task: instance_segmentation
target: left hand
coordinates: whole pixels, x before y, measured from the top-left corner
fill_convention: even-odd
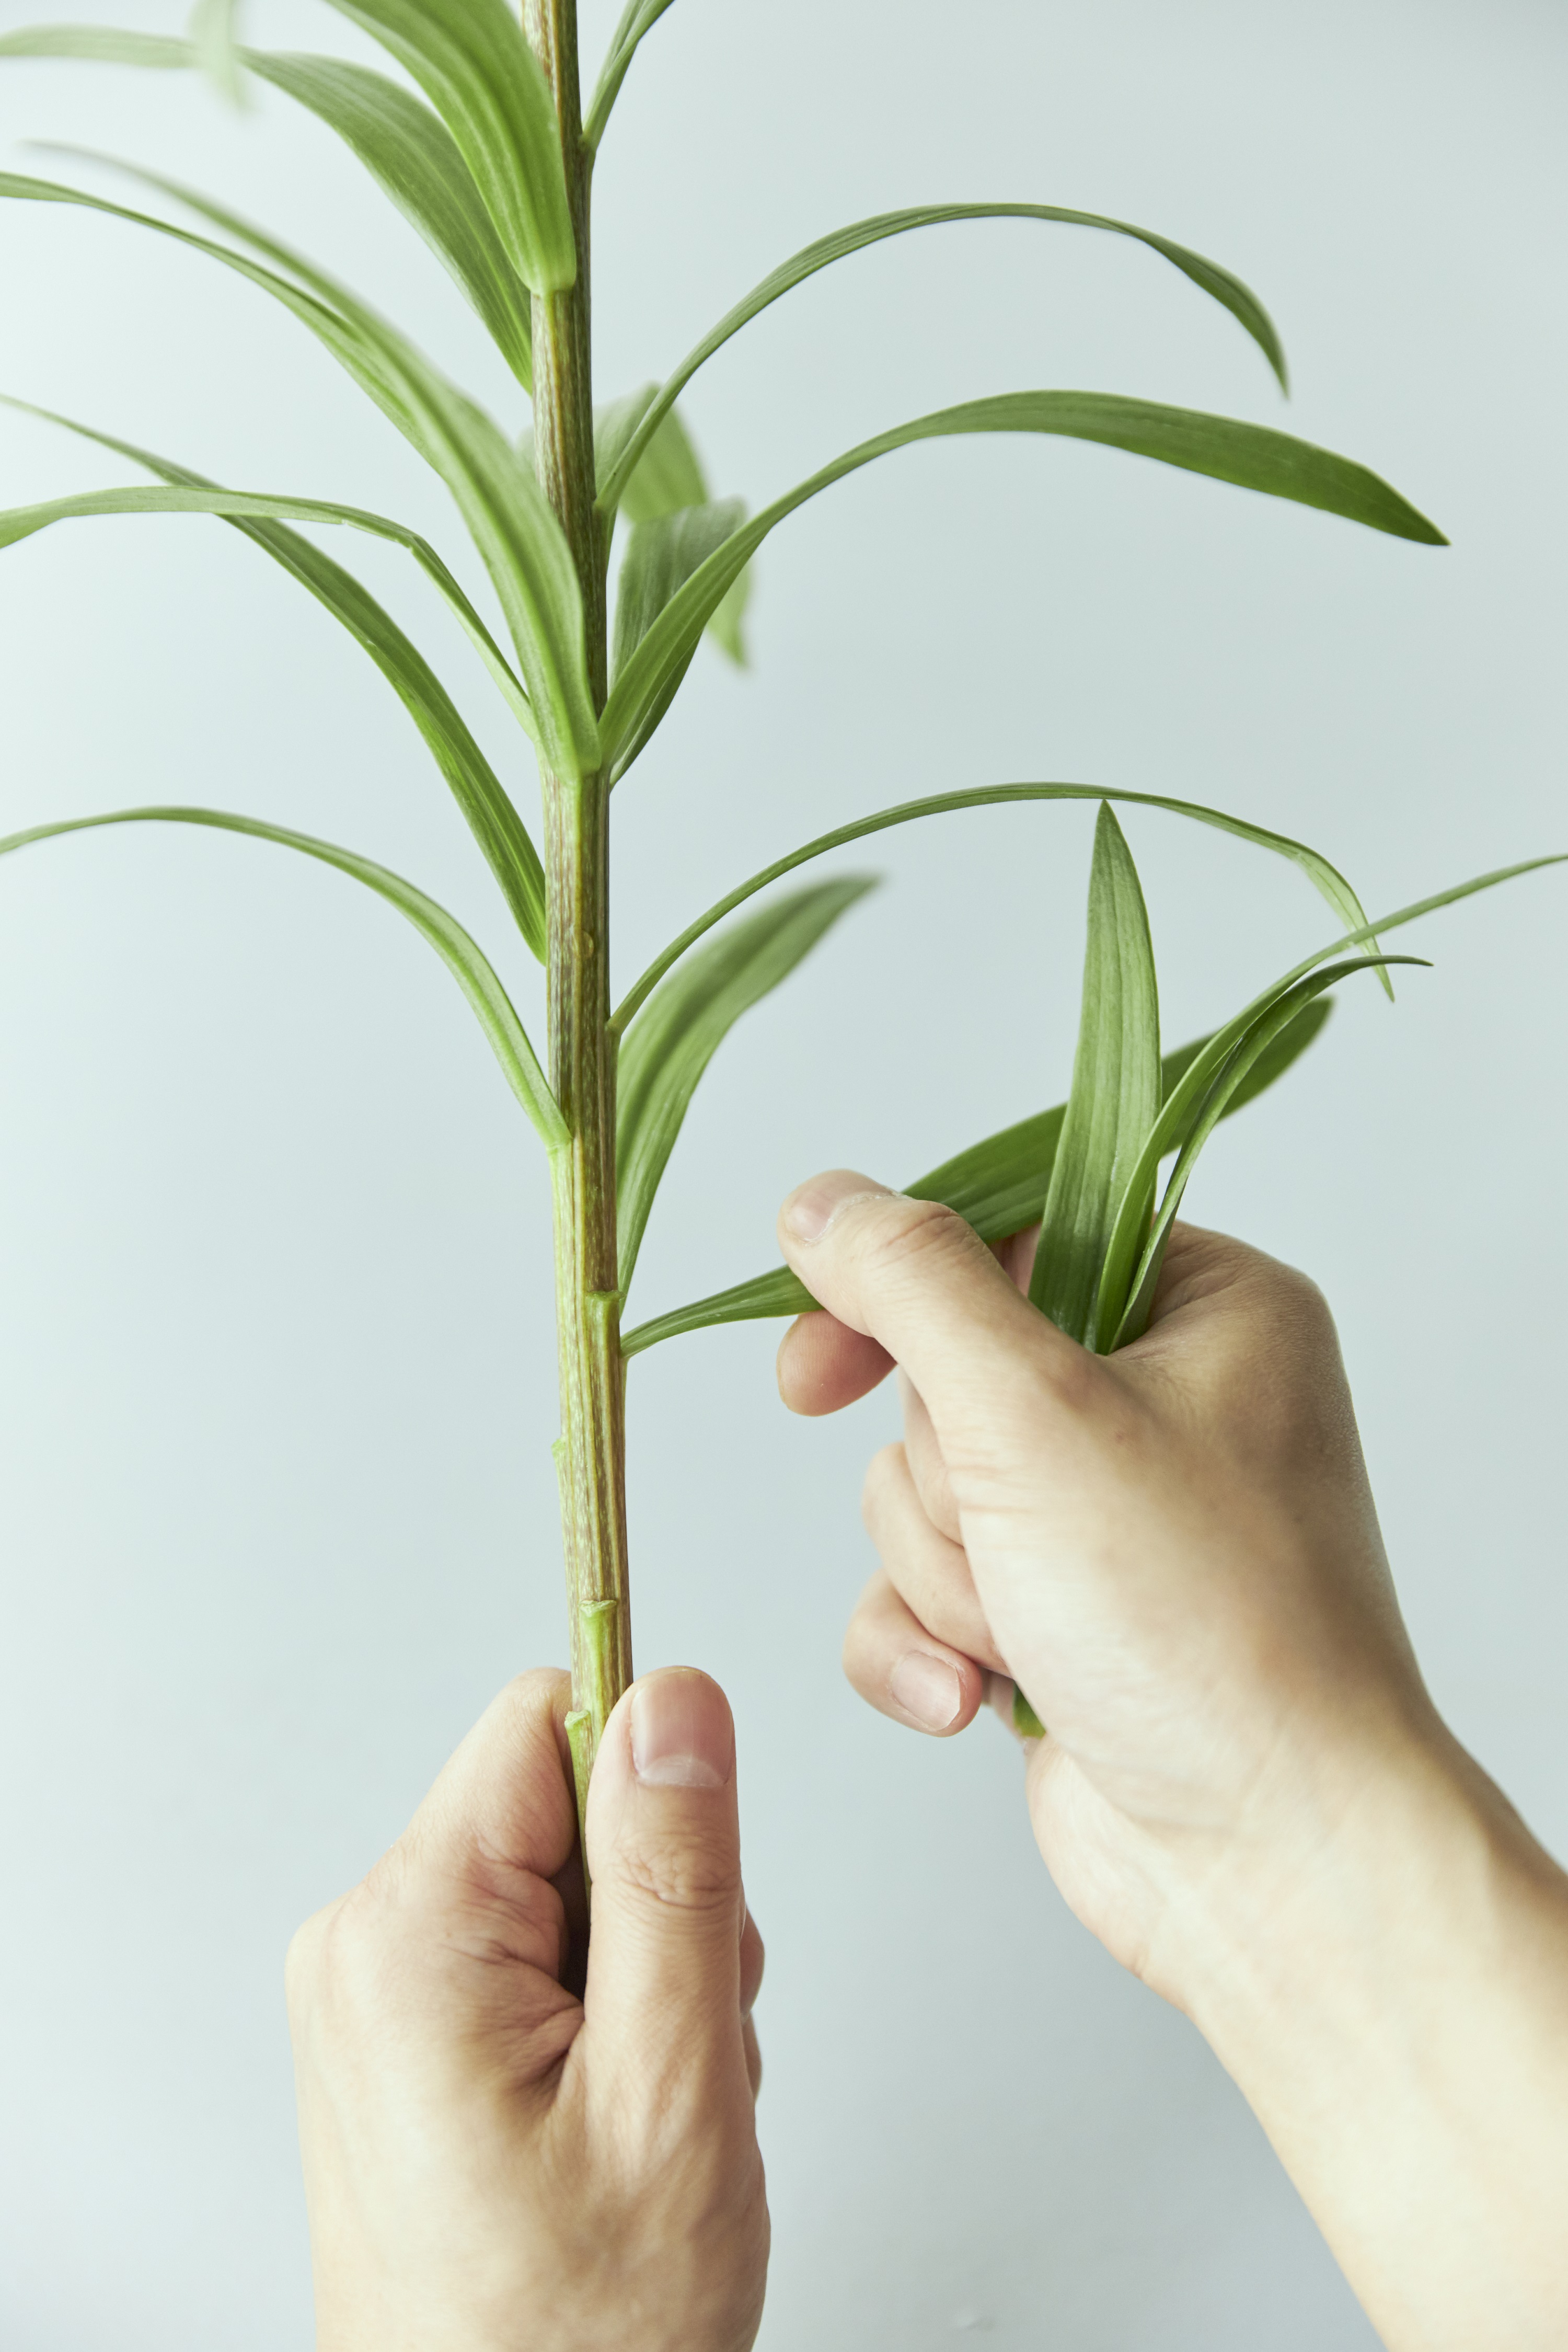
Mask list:
[[[582,1926],[574,1799],[563,1727],[570,1685],[559,1673],[525,1674],[499,1696],[446,1767],[404,1834],[357,1888],[306,1923],[289,1948],[287,1985],[317,2294],[318,2352],[747,2352],[760,2321],[769,2228],[753,2109],[760,2066],[750,2015],[763,1956],[741,1889],[732,1717],[721,1690],[704,1675],[674,1668],[642,1678],[607,1724],[591,1790],[588,1826],[594,1915],[585,1990],[572,1983]]]

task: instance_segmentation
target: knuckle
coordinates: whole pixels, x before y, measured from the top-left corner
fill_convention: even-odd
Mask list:
[[[923,1268],[954,1257],[986,1258],[988,1255],[974,1232],[956,1212],[941,1202],[894,1196],[878,1203],[879,1214],[866,1221],[859,1237],[858,1252],[863,1270],[873,1278],[917,1278]]]
[[[624,1849],[617,1855],[616,1873],[628,1892],[657,1910],[702,1915],[734,1909],[741,1899],[737,1855],[719,1849],[710,1838],[675,1833],[635,1849]]]

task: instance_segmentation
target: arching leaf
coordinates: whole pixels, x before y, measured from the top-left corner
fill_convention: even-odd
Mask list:
[[[639,462],[643,446],[691,377],[737,331],[763,310],[813,274],[869,246],[912,231],[974,220],[1008,218],[1088,227],[1135,240],[1158,253],[1233,315],[1263,352],[1283,389],[1289,389],[1284,355],[1274,325],[1258,297],[1232,272],[1160,235],[1110,217],[1068,208],[1016,203],[943,205],[908,208],[866,218],[822,236],[779,265],[737,303],[686,356],[658,392],[636,441],[625,453],[624,471]],[[601,484],[601,503],[614,505],[624,473],[617,473]]]
[[[455,918],[411,883],[372,861],[322,840],[256,819],[201,807],[152,805],[38,825],[0,839],[0,856],[48,838],[129,823],[172,823],[213,828],[246,835],[298,851],[361,882],[398,909],[444,961],[476,1016],[509,1084],[548,1149],[558,1150],[568,1140],[564,1121],[522,1025],[499,979],[479,948]]]
[[[520,816],[436,676],[396,623],[354,577],[304,538],[281,523],[224,517],[310,591],[363,647],[399,695],[430,749],[507,898],[523,937],[538,961],[545,960],[545,883],[540,860]],[[0,395],[5,404],[45,419],[130,458],[172,485],[216,489],[219,486],[143,448],[50,411]]]
[[[1136,868],[1110,806],[1103,802],[1096,825],[1090,886],[1080,1024],[1069,1101],[1050,1176],[1030,1291],[1032,1302],[1068,1335],[1088,1345],[1092,1339],[1101,1269],[1117,1208],[1145,1139],[1155,1126],[1162,1101],[1157,985],[1147,918]],[[1145,1221],[1152,1204],[1152,1178],[1142,1195]]]
[[[460,149],[509,259],[528,284],[538,294],[569,287],[576,277],[576,255],[554,104],[541,68],[522,31],[520,18],[500,0],[329,0],[339,12],[380,41],[421,86]]]
[[[1439,531],[1389,486],[1361,465],[1275,431],[1236,420],[1096,393],[1040,391],[994,396],[925,415],[859,445],[776,500],[732,536],[689,580],[649,631],[618,681],[601,720],[605,755],[612,761],[641,727],[672,672],[686,660],[703,628],[745,564],[777,524],[814,496],[868,463],[924,439],[983,433],[1030,433],[1096,442],[1271,496],[1313,507],[1425,545],[1447,543]]]
[[[598,146],[620,89],[642,39],[672,4],[672,0],[629,0],[613,36],[583,121],[583,139],[591,152]]]
[[[810,887],[768,907],[715,940],[657,992],[628,1034],[621,1049],[617,1087],[618,1246],[622,1296],[629,1288],[653,1201],[695,1091],[714,1053],[738,1017],[786,978],[839,917],[873,885],[872,877],[847,877]]]

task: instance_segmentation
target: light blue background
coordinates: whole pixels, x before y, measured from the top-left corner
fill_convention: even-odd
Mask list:
[[[616,801],[620,975],[741,874],[839,818],[927,790],[1048,775],[1209,798],[1323,845],[1377,908],[1568,841],[1563,788],[1565,16],[1550,0],[1102,0],[1099,6],[683,0],[652,36],[622,97],[599,175],[595,268],[601,394],[662,372],[766,268],[836,223],[922,198],[1030,197],[1122,214],[1221,257],[1265,294],[1295,362],[1290,410],[1236,324],[1146,251],[1071,230],[970,226],[884,246],[792,295],[705,372],[686,406],[717,487],[759,502],[862,435],[954,399],[1033,384],[1103,386],[1281,423],[1383,470],[1453,536],[1434,553],[1096,449],[1015,439],[924,446],[856,477],[781,530],[759,562],[749,678],[703,654],[681,705]],[[9,2352],[246,2352],[308,2342],[308,2270],[279,1979],[289,1929],[368,1866],[500,1681],[560,1652],[546,1186],[539,1154],[455,989],[406,927],[338,877],[253,844],[149,829],[48,846],[0,868],[0,1381],[5,1570],[0,2334]],[[768,1326],[675,1342],[631,1376],[638,1658],[702,1662],[725,1680],[739,1718],[749,1888],[769,1943],[763,2119],[777,2228],[768,2352],[930,2351],[969,2331],[1019,2352],[1360,2352],[1373,2338],[1242,2103],[1185,2022],[1122,1975],[1065,1913],[1032,1854],[1008,1742],[987,1722],[951,1748],[920,1744],[861,1709],[838,1675],[841,1625],[870,1560],[855,1499],[888,1400],[822,1426],[789,1423],[774,1401]],[[1548,875],[1428,924],[1396,1009],[1354,987],[1301,1073],[1212,1146],[1192,1207],[1311,1269],[1336,1305],[1400,1591],[1441,1705],[1547,1839],[1568,1848],[1562,1495],[1564,880]],[[0,560],[5,827],[147,800],[212,801],[340,838],[418,877],[491,942],[536,1023],[537,982],[412,727],[359,650],[235,533],[178,518],[62,529]],[[768,1265],[777,1198],[824,1161],[902,1179],[1063,1091],[1071,1053],[1090,813],[1038,809],[949,819],[870,845],[890,884],[726,1048],[686,1128],[637,1276],[643,1313]],[[1,383],[245,487],[340,497],[460,542],[442,492],[295,324],[200,260],[87,215],[7,207],[0,234]],[[499,364],[434,263],[324,131],[269,95],[241,125],[188,79],[19,65],[0,71],[0,135],[71,139],[133,153],[221,192],[342,271],[517,421]],[[1168,819],[1134,816],[1173,1041],[1209,1025],[1325,929],[1294,872]],[[507,777],[533,791],[485,679],[419,579],[392,550],[337,542],[446,669]],[[0,417],[3,503],[126,479],[126,467],[25,419]],[[350,29],[305,0],[255,0],[258,42],[356,48]],[[90,15],[80,0],[4,0],[5,20]]]

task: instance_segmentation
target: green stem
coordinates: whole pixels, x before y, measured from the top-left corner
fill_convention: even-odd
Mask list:
[[[604,1722],[632,1676],[624,1484],[624,1370],[619,1334],[614,1143],[615,1039],[610,1026],[608,788],[602,773],[574,780],[544,775],[550,1079],[569,1135],[552,1160],[561,1433],[558,1447],[572,1657],[572,1713],[569,1727],[580,1811]],[[555,98],[579,258],[573,287],[533,299],[534,442],[538,477],[567,538],[581,587],[590,682],[599,709],[606,696],[606,614],[601,524],[594,511],[589,216],[590,155],[581,140],[575,0],[526,0],[523,24]]]

